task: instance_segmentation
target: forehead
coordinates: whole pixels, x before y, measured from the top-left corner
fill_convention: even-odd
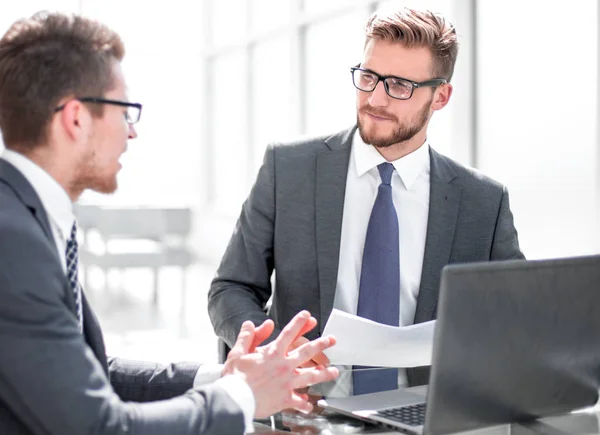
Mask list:
[[[392,75],[419,81],[431,79],[433,57],[429,49],[424,47],[414,48],[407,48],[400,43],[374,39],[370,39],[365,47],[363,59],[361,66],[364,68],[370,69],[381,75]]]

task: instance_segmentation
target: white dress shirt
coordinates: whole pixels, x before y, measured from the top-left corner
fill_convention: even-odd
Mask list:
[[[33,187],[41,201],[48,216],[59,259],[63,270],[66,276],[66,244],[71,232],[75,219],[72,203],[68,195],[60,184],[47,172],[22,154],[6,149],[0,157],[17,168]],[[247,434],[253,431],[252,422],[255,411],[255,401],[252,391],[246,382],[238,376],[231,375],[220,378],[223,366],[219,364],[207,364],[200,367],[194,379],[193,387],[197,388],[209,383],[215,383],[224,389],[243,411]]]
[[[420,284],[428,220],[430,187],[430,169],[429,146],[425,142],[421,147],[409,154],[391,163],[395,168],[391,181],[393,202],[397,213],[399,226],[400,294],[399,326],[405,326],[413,324]],[[339,264],[334,303],[334,308],[356,315],[358,306],[359,290],[363,251],[368,223],[381,181],[377,166],[387,161],[374,147],[363,142],[357,129],[353,138],[345,195],[341,233]],[[348,394],[353,390],[350,376],[346,375],[337,382],[338,394]],[[405,370],[399,370],[399,386],[406,386],[407,382]]]

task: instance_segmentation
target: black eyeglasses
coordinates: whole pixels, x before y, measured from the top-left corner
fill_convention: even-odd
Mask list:
[[[142,104],[102,98],[96,97],[83,97],[75,99],[78,101],[88,103],[117,105],[128,108],[125,114],[126,121],[131,125],[136,124],[140,120],[142,108]],[[66,105],[66,103],[62,105],[55,108],[54,113],[63,110]]]
[[[350,68],[354,86],[361,91],[370,92],[374,91],[379,82],[383,80],[385,92],[392,98],[403,100],[410,99],[415,88],[424,87],[435,87],[447,83],[447,79],[436,79],[420,82],[416,82],[406,79],[394,76],[382,76],[370,70],[358,66]]]

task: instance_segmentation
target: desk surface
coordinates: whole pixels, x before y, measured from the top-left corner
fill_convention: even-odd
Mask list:
[[[288,412],[271,417],[271,421],[255,422],[255,434],[292,434],[305,435],[364,434],[394,435],[400,433],[337,414],[319,415],[304,415]],[[600,434],[599,424],[600,414],[596,410],[560,416],[544,418],[535,422],[497,426],[460,433],[464,435],[561,435],[571,434],[576,435]]]
[[[323,409],[316,406],[314,412],[308,415],[293,411],[285,411],[266,420],[254,422],[255,434],[286,434],[311,435],[362,434],[394,435],[402,432],[373,424],[328,410]],[[548,417],[531,422],[508,424],[468,431],[459,432],[463,435],[582,435],[600,435],[600,401],[597,407],[581,411],[559,416]],[[309,393],[314,403],[322,396],[333,397],[346,397],[349,381],[348,376],[350,372],[342,372],[337,380],[327,384],[320,384],[317,389],[311,389]],[[406,391],[420,395],[425,399],[427,392],[427,386],[407,388]]]

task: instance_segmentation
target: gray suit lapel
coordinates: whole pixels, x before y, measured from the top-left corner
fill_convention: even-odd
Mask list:
[[[12,188],[12,189],[21,200],[30,210],[42,228],[49,240],[54,246],[54,241],[47,215],[39,197],[31,185],[18,169],[5,160],[0,159],[0,180],[4,180],[6,184]]]
[[[46,211],[39,197],[33,187],[21,172],[6,160],[0,159],[0,182],[4,182],[14,191],[17,196],[31,212],[33,216],[39,224],[52,247],[52,252],[56,255],[56,259],[59,265],[61,260],[60,260]],[[69,306],[72,312],[76,315],[75,300],[69,283],[65,275],[64,283],[66,295]]]
[[[418,323],[431,320],[436,309],[439,291],[439,285],[441,270],[449,262],[454,238],[462,189],[449,183],[456,177],[456,173],[440,155],[430,148],[430,196],[428,222],[420,289],[417,301],[414,323]]]
[[[86,341],[87,342],[101,364],[107,377],[109,374],[106,352],[103,338],[102,331],[97,318],[90,305],[84,293],[82,291],[82,305],[84,322],[83,331]]]
[[[325,142],[326,146],[316,157],[316,178],[315,211],[317,258],[319,280],[320,300],[319,328],[322,332],[333,306],[338,269],[342,219],[347,175],[352,139],[355,127],[330,137]]]

